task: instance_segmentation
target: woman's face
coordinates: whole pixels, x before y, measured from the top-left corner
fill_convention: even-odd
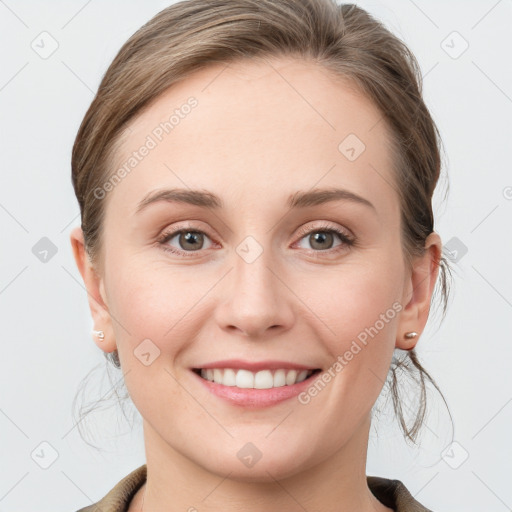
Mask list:
[[[268,473],[282,478],[327,460],[356,438],[367,439],[370,411],[383,386],[397,338],[403,334],[400,321],[411,295],[410,277],[403,263],[400,233],[400,211],[385,121],[375,107],[360,94],[313,63],[289,59],[275,59],[266,63],[217,64],[196,73],[166,92],[130,125],[115,155],[120,179],[107,191],[102,253],[101,291],[109,315],[94,324],[108,335],[102,347],[117,348],[131,399],[144,418],[146,448],[175,457],[182,456],[212,472],[242,479],[265,479]],[[213,394],[193,369],[231,358],[249,362],[278,361],[324,370],[310,379],[302,394],[268,405],[241,404]],[[148,201],[156,193],[178,189],[188,194],[164,199]],[[330,369],[332,378],[315,392],[310,389]],[[318,190],[345,190],[326,202]],[[209,194],[200,200],[191,194],[196,191]]]

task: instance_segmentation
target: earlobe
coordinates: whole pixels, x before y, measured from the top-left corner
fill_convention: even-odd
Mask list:
[[[398,341],[396,347],[405,350],[411,350],[416,346],[418,339],[419,335],[420,334],[414,331],[412,331],[404,333],[403,338],[399,346]]]
[[[103,279],[96,272],[85,249],[83,234],[81,227],[74,227],[70,234],[70,239],[74,257],[76,264],[84,282],[89,306],[94,324],[94,328],[91,334],[96,345],[106,352],[111,352],[116,349],[116,346],[111,323],[111,319],[106,302],[106,297]],[[102,332],[104,337],[98,336],[98,332]]]
[[[411,350],[415,347],[426,324],[430,310],[430,305],[433,292],[439,271],[442,244],[438,233],[432,232],[425,241],[425,253],[421,256],[414,258],[410,274],[407,278],[405,284],[402,304],[406,304],[403,309],[399,320],[396,347],[405,350]]]

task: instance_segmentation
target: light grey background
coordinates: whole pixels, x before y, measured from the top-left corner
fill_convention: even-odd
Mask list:
[[[141,426],[132,429],[114,409],[91,416],[87,426],[104,452],[97,453],[81,440],[71,414],[72,401],[82,378],[99,363],[86,396],[93,401],[112,388],[105,376],[103,356],[90,339],[91,322],[83,283],[73,261],[69,240],[70,229],[79,223],[79,211],[70,180],[70,153],[75,134],[103,74],[122,43],[147,20],[170,3],[161,1],[0,1],[0,87],[1,161],[0,215],[1,235],[0,306],[2,313],[2,356],[0,415],[2,472],[0,482],[0,510],[71,512],[101,498],[116,482],[145,461]],[[367,473],[402,480],[418,500],[437,512],[500,512],[512,509],[512,444],[510,440],[512,421],[511,342],[512,322],[511,231],[512,205],[512,176],[510,162],[512,107],[512,3],[508,0],[456,1],[392,0],[358,2],[409,44],[423,68],[425,99],[441,131],[446,151],[443,172],[449,175],[450,191],[447,202],[442,202],[443,183],[436,197],[436,228],[449,247],[467,247],[466,255],[459,250],[454,268],[454,288],[447,317],[439,327],[433,318],[419,344],[419,356],[446,396],[455,424],[453,447],[447,412],[437,394],[429,394],[429,414],[420,449],[407,447],[390,413],[382,416],[371,435]],[[43,236],[55,244],[56,254],[36,255]],[[59,44],[52,55],[43,54]]]

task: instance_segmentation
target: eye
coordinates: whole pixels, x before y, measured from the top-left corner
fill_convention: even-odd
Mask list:
[[[309,244],[314,252],[336,252],[342,250],[346,250],[356,242],[354,240],[349,234],[334,226],[324,224],[313,228],[314,229],[303,228],[299,231],[299,235],[301,235],[301,240]],[[338,245],[333,245],[337,237],[340,242]]]
[[[309,250],[317,256],[320,253],[326,253],[330,254],[345,251],[351,246],[355,244],[355,239],[348,233],[334,226],[327,224],[311,228],[301,228],[299,231],[300,238],[299,243],[304,242],[308,243],[313,247]],[[163,233],[157,241],[164,251],[186,257],[193,257],[195,252],[210,248],[214,245],[208,235],[200,230],[189,227],[172,230]],[[339,244],[334,246],[337,237]]]
[[[190,228],[174,230],[174,231],[163,233],[157,243],[161,244],[163,249],[172,253],[187,256],[191,253],[209,248],[213,245],[211,241],[205,245],[205,240],[209,240],[209,237],[202,231]]]

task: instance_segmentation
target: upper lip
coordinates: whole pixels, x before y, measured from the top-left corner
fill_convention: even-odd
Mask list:
[[[195,367],[195,369],[209,369],[222,368],[243,369],[254,372],[267,369],[285,369],[308,370],[314,370],[319,368],[317,367],[303,365],[286,361],[270,360],[254,362],[242,360],[243,359],[231,359],[229,360],[224,360],[208,363]]]

